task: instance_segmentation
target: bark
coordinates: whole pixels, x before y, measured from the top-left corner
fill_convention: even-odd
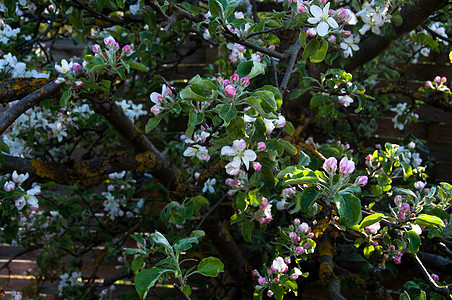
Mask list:
[[[353,54],[353,58],[349,60],[349,64],[345,67],[346,71],[351,71],[365,64],[380,54],[385,49],[389,46],[392,40],[399,38],[402,34],[407,33],[419,26],[431,15],[437,10],[448,4],[448,0],[416,0],[412,1],[407,1],[402,7],[400,14],[404,22],[398,27],[393,26],[395,31],[395,36],[391,37],[387,35],[383,36],[373,35],[362,41],[359,45],[360,50]]]

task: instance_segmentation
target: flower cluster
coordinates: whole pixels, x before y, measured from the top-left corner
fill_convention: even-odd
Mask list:
[[[387,14],[389,7],[388,3],[381,6],[376,6],[375,0],[370,3],[366,3],[363,9],[359,12],[355,14],[361,18],[364,24],[359,31],[361,35],[365,35],[367,31],[371,30],[374,34],[378,35],[382,34],[381,29],[385,23],[390,22],[391,16]]]
[[[79,280],[81,279],[81,272],[72,272],[71,274],[65,273],[64,274],[60,276],[60,282],[58,286],[59,296],[64,296],[67,289],[71,289],[75,287],[82,287],[83,285],[83,281]]]
[[[19,174],[15,170],[11,175],[11,180],[5,182],[4,187],[5,192],[19,192],[23,195],[15,200],[15,206],[20,212],[24,208],[27,203],[30,209],[34,211],[39,208],[37,196],[41,193],[41,187],[38,185],[34,185],[33,188],[29,189],[26,192],[21,185],[30,177],[28,173],[23,174]]]
[[[241,95],[243,91],[250,83],[250,79],[245,77],[240,78],[238,74],[234,74],[229,78],[231,79],[224,79],[218,76],[216,80],[220,88],[220,92],[224,97],[226,100],[230,100],[234,101],[236,99]]]
[[[438,91],[445,92],[450,92],[450,88],[449,88],[446,86],[447,78],[445,77],[436,76],[433,82],[429,80],[430,81],[426,81],[425,86],[426,88]]]
[[[95,56],[100,58],[107,64],[113,68],[116,68],[118,62],[121,62],[122,58],[132,53],[132,47],[128,44],[123,46],[120,54],[117,53],[120,48],[119,44],[112,36],[108,36],[103,39],[106,49],[102,49],[100,45],[98,44],[93,45],[92,50],[95,54]]]
[[[211,129],[209,127],[205,127],[201,124],[201,131],[194,133],[193,139],[188,138],[184,135],[183,138],[185,144],[189,145],[185,151],[184,150],[183,156],[188,157],[196,157],[202,161],[206,161],[210,160],[210,155],[209,155],[207,147],[199,144],[205,143],[207,139],[211,134],[207,131]]]
[[[175,97],[170,87],[168,87],[164,84],[163,84],[161,93],[153,92],[152,92],[150,96],[150,100],[154,103],[150,110],[154,115],[155,116],[159,115],[163,110],[167,108],[171,108],[173,106]]]
[[[13,28],[9,25],[4,23],[3,19],[0,19],[0,42],[4,44],[7,44],[10,40],[15,39],[18,33],[20,32],[20,28],[11,29]]]
[[[143,116],[147,115],[147,111],[142,108],[144,108],[143,104],[136,104],[132,101],[122,100],[119,104],[128,118],[131,120],[137,120],[142,116]]]
[[[257,157],[255,152],[250,149],[246,149],[247,143],[242,139],[234,141],[232,146],[226,146],[222,147],[221,151],[221,155],[226,156],[233,157],[232,161],[228,163],[225,167],[228,174],[234,176],[238,174],[240,170],[242,163],[245,165],[246,170],[249,170],[250,162],[256,161]]]
[[[394,107],[393,107],[389,109],[397,114],[392,118],[392,122],[394,123],[394,128],[396,128],[400,130],[403,130],[405,125],[409,122],[413,121],[417,121],[419,117],[416,113],[409,111],[411,110],[407,107],[407,103],[403,103],[399,103]]]

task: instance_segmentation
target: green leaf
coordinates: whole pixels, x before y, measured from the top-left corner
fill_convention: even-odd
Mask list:
[[[262,107],[260,103],[257,98],[253,97],[249,97],[245,99],[244,102],[249,105],[254,109],[255,109],[257,113],[258,113],[263,117],[269,119],[276,119],[277,117],[274,113],[270,113],[265,111]]]
[[[18,234],[19,226],[17,225],[8,225],[4,227],[4,234],[7,239],[16,239]]]
[[[171,250],[172,248],[168,241],[165,237],[164,235],[157,231],[150,235],[155,243],[163,245],[166,249]]]
[[[364,238],[358,238],[354,241],[354,245],[357,249],[358,248],[365,242]]]
[[[270,139],[266,141],[266,151],[270,151],[268,150],[275,151],[279,157],[280,156],[284,153],[284,148],[278,140],[276,140]]]
[[[305,188],[300,195],[301,203],[301,210],[304,212],[308,212],[310,208],[315,202],[315,200],[319,197],[320,193],[316,188],[315,186],[310,186],[306,188]]]
[[[359,226],[360,229],[370,226],[378,222],[384,218],[385,217],[384,214],[380,213],[376,213],[368,216],[363,219]]]
[[[224,15],[223,8],[220,2],[216,0],[209,0],[208,3],[209,9],[213,17],[217,17],[221,19],[224,19]]]
[[[174,249],[175,249],[182,252],[182,251],[186,251],[190,249],[191,248],[193,244],[197,244],[198,243],[198,239],[195,237],[191,237],[189,238],[185,238],[181,240],[180,240],[174,244]]]
[[[360,221],[361,217],[361,203],[359,199],[355,196],[350,194],[345,194],[341,195],[337,193],[333,195],[333,200],[337,208],[340,218],[339,222],[344,225],[350,227],[356,224]]]
[[[124,9],[125,5],[125,0],[116,0],[116,2],[118,6],[120,9]]]
[[[244,119],[241,117],[237,117],[232,120],[231,120],[229,124],[226,128],[226,133],[234,140],[243,138],[246,134],[246,125]]]
[[[197,112],[193,110],[194,111],[190,111],[189,118],[189,123],[191,126],[195,126],[202,123],[204,119],[204,113],[200,112],[201,113],[197,113]]]
[[[15,0],[5,0],[4,3],[7,9],[8,9],[7,14],[10,17],[14,17],[16,9],[16,3],[19,1]]]
[[[305,31],[301,30],[299,35],[299,39],[302,46],[304,49],[306,46],[306,41],[307,33]]]
[[[72,11],[69,20],[70,24],[72,24],[75,29],[81,29],[83,26],[83,21],[82,14],[80,10],[73,7],[72,6]]]
[[[133,259],[131,266],[131,268],[135,275],[136,274],[137,274],[141,268],[143,264],[145,257],[141,256],[137,256],[137,257]]]
[[[288,153],[293,155],[297,154],[297,148],[294,147],[290,142],[285,140],[279,139],[278,141],[284,148]]]
[[[159,114],[159,115],[153,118],[149,119],[149,120],[145,127],[145,132],[148,133],[154,129],[159,123],[163,117],[165,115],[163,114]]]
[[[212,257],[208,257],[203,259],[202,259],[200,263],[198,264],[197,269],[198,272],[205,276],[214,277],[216,277],[220,272],[224,272],[224,266],[222,262],[218,258]]]
[[[403,18],[399,15],[401,14],[394,14],[391,19],[391,22],[397,27],[401,26],[403,23]]]
[[[322,62],[325,58],[328,48],[328,43],[326,40],[322,40],[320,44],[320,48],[317,50],[315,54],[310,56],[309,58],[312,63],[318,63]]]
[[[143,270],[135,276],[135,284],[137,292],[141,299],[145,299],[148,292],[151,287],[153,287],[162,273],[163,272],[159,269],[154,267],[155,268],[147,269]]]
[[[249,219],[247,219],[242,222],[242,227],[241,229],[243,237],[246,242],[251,242],[251,234],[254,226],[253,222]]]
[[[62,95],[60,99],[60,105],[61,107],[65,107],[70,98],[71,98],[72,94],[70,89],[69,89],[65,91]]]
[[[221,107],[219,111],[219,116],[226,122],[224,123],[229,123],[232,119],[236,118],[237,114],[237,110],[235,106],[231,104],[221,104],[217,106],[217,107],[221,105]]]
[[[363,249],[363,253],[365,257],[369,259],[370,257],[373,253],[375,249],[373,245],[368,245]]]
[[[409,231],[405,233],[405,237],[407,238],[409,242],[408,248],[410,252],[410,253],[414,254],[418,252],[421,244],[421,240],[417,233],[413,230],[409,230]]]
[[[241,78],[246,77],[250,79],[262,74],[265,74],[265,68],[264,64],[258,62],[252,61],[247,61],[245,62],[241,62],[238,66],[236,70],[236,72],[240,77]]]
[[[405,290],[404,293],[399,296],[399,300],[411,300],[410,296],[409,295]]]
[[[298,163],[299,166],[305,166],[309,165],[309,164],[311,161],[310,157],[305,153],[301,150],[300,151],[300,159]]]
[[[284,127],[284,129],[289,136],[292,136],[295,130],[295,129],[291,122],[287,121],[286,122],[286,123]]]
[[[443,222],[439,217],[431,215],[426,214],[422,214],[418,216],[415,222],[415,224],[417,224],[422,227],[423,226],[431,228],[435,228],[439,229],[440,228],[444,228],[445,226]]]
[[[317,52],[320,48],[322,46],[318,39],[311,39],[309,43],[304,50],[302,56],[303,58],[307,58],[316,55]]]
[[[128,63],[131,69],[134,69],[140,71],[147,72],[148,70],[148,68],[144,65],[138,62],[132,61],[128,61]]]

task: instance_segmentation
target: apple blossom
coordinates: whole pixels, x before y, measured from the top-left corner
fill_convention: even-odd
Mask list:
[[[100,45],[96,44],[94,44],[92,48],[92,50],[94,53],[98,53],[101,52],[101,48]]]
[[[209,193],[214,193],[215,191],[214,187],[213,187],[216,183],[216,179],[214,178],[209,178],[205,183],[203,188],[202,191],[204,194],[207,191],[211,192]]]
[[[251,149],[245,150],[247,143],[242,139],[240,140],[235,140],[232,146],[226,146],[222,147],[221,151],[221,155],[226,156],[234,156],[233,161],[227,165],[232,164],[230,167],[239,168],[242,160],[247,170],[249,170],[249,162],[253,162],[257,157],[256,153]]]
[[[400,208],[400,211],[404,213],[409,212],[411,209],[409,204],[407,203],[403,203]]]
[[[12,181],[9,181],[5,182],[4,186],[4,190],[7,192],[10,192],[16,189],[14,188],[16,187],[14,182]]]
[[[414,186],[415,188],[420,190],[424,188],[426,184],[427,183],[425,183],[421,181],[418,181],[414,183]]]
[[[345,106],[343,107],[348,107],[350,104],[354,102],[354,101],[350,96],[346,95],[347,96],[338,96],[339,102],[343,105]]]
[[[258,283],[259,285],[263,285],[265,282],[265,277],[260,276],[258,279]]]
[[[260,171],[262,167],[262,166],[261,164],[257,162],[253,162],[253,167],[255,171]]]
[[[285,260],[281,257],[277,257],[273,262],[271,267],[275,272],[279,273],[283,273],[287,271],[288,269],[288,267],[284,261]]]
[[[357,177],[355,182],[357,185],[364,186],[368,183],[368,177],[366,176],[361,176]]]
[[[263,142],[258,142],[258,150],[261,151],[265,150],[266,148],[266,144]]]
[[[301,275],[302,275],[302,273],[299,269],[295,267],[293,270],[293,273],[291,274],[291,278],[295,280]]]
[[[349,159],[347,157],[343,157],[345,158],[342,158],[339,164],[339,169],[341,174],[345,175],[350,174],[354,171],[355,167],[355,163],[351,160],[347,160]]]
[[[240,79],[240,84],[244,87],[245,87],[249,86],[250,82],[250,79],[246,77],[244,77]]]
[[[323,165],[323,169],[328,173],[330,174],[334,174],[336,172],[337,166],[337,161],[335,157],[328,157],[330,158],[326,159]]]
[[[73,62],[68,63],[65,59],[62,59],[61,64],[61,66],[56,64],[55,63],[55,68],[58,72],[62,74],[66,74],[71,71],[73,63]]]
[[[123,53],[127,54],[131,53],[132,49],[130,45],[126,44],[128,45],[123,46],[122,51]]]
[[[366,232],[370,233],[375,235],[381,227],[380,222],[377,222],[369,226],[365,227]]]
[[[433,280],[438,281],[439,281],[439,276],[436,274],[432,273],[431,276]]]
[[[317,24],[315,30],[318,35],[323,37],[328,34],[330,26],[333,30],[339,27],[335,19],[329,15],[329,11],[330,3],[327,3],[323,9],[316,5],[311,5],[310,11],[313,17],[308,18],[308,22],[313,25]]]

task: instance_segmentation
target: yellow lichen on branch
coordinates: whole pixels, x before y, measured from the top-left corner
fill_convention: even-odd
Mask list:
[[[0,82],[0,96],[3,106],[7,105],[9,102],[13,101],[18,100],[38,90],[53,80],[54,79],[40,78],[26,78],[20,77],[12,79],[5,80]],[[42,88],[39,95],[41,95],[46,91]]]
[[[153,170],[159,169],[161,166],[160,162],[156,160],[156,155],[150,151],[139,153],[135,156],[135,160],[139,163],[139,165],[137,169],[138,172],[150,172]]]

